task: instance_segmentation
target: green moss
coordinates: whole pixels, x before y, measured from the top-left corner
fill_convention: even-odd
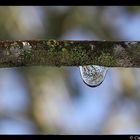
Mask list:
[[[67,50],[66,48],[62,48],[62,52],[64,53],[68,51]]]
[[[86,44],[82,46],[81,45],[77,43],[78,44],[73,44],[73,42],[64,42],[53,40],[49,40],[45,42],[44,41],[44,46],[48,47],[44,50],[46,50],[48,51],[39,50],[36,55],[39,57],[36,59],[44,64],[45,63],[49,64],[53,64],[56,66],[65,65],[69,65],[73,66],[70,64],[78,65],[82,65],[95,64],[99,65],[108,66],[108,67],[114,65],[115,63],[116,65],[115,60],[111,54],[112,53],[108,53],[105,49],[101,54],[99,53],[93,52],[93,48],[91,51],[91,48],[87,47],[87,44]],[[94,56],[96,55],[97,57]],[[40,51],[40,53],[38,52]]]
[[[80,50],[77,50],[73,51],[73,57],[74,55],[73,60],[78,62],[81,61],[82,63],[86,62],[88,57],[87,56],[86,50],[78,49]]]
[[[111,56],[110,53],[104,53],[103,51],[102,54],[99,57],[95,59],[98,62],[104,66],[110,67],[109,66],[115,65],[115,61],[114,58]],[[97,60],[96,59],[97,59]]]
[[[55,40],[48,40],[47,43],[48,46],[53,47],[60,45],[59,44],[59,42]]]

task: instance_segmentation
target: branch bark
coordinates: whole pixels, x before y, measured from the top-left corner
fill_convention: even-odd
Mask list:
[[[140,67],[140,42],[138,41],[90,41],[84,40],[86,41],[62,40],[20,40],[16,41],[0,41],[0,67],[9,67],[30,66],[40,65],[53,66],[69,66],[90,65],[100,65],[110,67]]]

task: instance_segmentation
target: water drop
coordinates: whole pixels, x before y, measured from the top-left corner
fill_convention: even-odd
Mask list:
[[[80,72],[83,80],[85,84],[86,84],[91,87],[96,87],[98,86],[103,82],[107,72],[108,68],[103,66],[93,65],[89,65],[85,66],[79,66]]]

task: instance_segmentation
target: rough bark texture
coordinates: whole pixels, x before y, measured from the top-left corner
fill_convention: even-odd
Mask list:
[[[140,67],[140,42],[138,41],[89,41],[85,40],[85,41],[64,40],[58,41],[60,40],[20,40],[16,41],[0,41],[0,67],[8,67],[29,66],[39,65],[54,66],[70,66],[89,65],[93,64],[96,65],[100,65],[110,67]]]

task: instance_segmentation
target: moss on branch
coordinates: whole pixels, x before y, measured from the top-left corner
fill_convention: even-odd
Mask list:
[[[85,41],[63,40],[20,40],[16,41],[0,41],[0,67],[8,67],[29,66],[39,65],[54,66],[69,66],[90,65],[100,65],[110,67],[140,67],[140,42],[138,41],[89,41],[85,40]]]

